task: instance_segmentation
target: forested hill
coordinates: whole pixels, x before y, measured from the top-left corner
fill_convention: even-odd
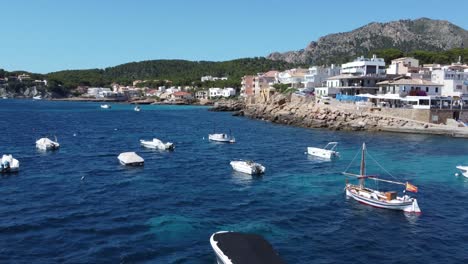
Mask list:
[[[237,87],[240,85],[241,77],[245,75],[253,75],[259,72],[265,72],[273,69],[278,70],[283,70],[297,66],[297,65],[281,61],[275,61],[260,57],[255,58],[247,58],[221,62],[201,61],[171,60],[154,60],[128,63],[103,69],[77,70],[68,70],[50,73],[46,76],[48,79],[62,83],[66,88],[72,88],[80,85],[93,86],[104,86],[116,81],[121,84],[129,84],[134,80],[171,80],[174,85],[200,85],[200,77],[207,75],[219,77],[228,77],[228,81],[224,82],[225,85],[229,85]]]

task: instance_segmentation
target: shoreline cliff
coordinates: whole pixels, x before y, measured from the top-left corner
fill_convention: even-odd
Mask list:
[[[455,127],[451,126],[422,122],[409,119],[372,113],[364,109],[346,108],[339,105],[324,104],[316,103],[315,98],[293,95],[276,94],[267,99],[257,98],[247,99],[241,110],[238,110],[239,102],[226,103],[221,106],[216,107],[215,111],[237,111],[233,115],[240,116],[244,116],[255,119],[259,119],[275,123],[310,128],[325,128],[330,130],[383,132],[392,132],[441,135],[457,137],[468,138],[468,128]],[[230,105],[235,105],[235,108],[231,108]]]

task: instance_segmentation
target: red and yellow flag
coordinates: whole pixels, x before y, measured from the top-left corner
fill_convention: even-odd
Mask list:
[[[409,183],[408,181],[406,184],[406,190],[412,192],[417,193],[418,191],[418,187]]]

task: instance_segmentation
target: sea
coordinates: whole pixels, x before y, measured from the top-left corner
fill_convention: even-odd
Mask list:
[[[468,178],[457,176],[456,165],[468,164],[468,140],[441,136],[390,133],[350,132],[299,128],[239,117],[223,112],[209,112],[207,107],[143,105],[141,112],[135,112],[130,104],[112,104],[112,109],[101,109],[99,103],[20,100],[0,100],[0,154],[12,154],[20,163],[19,173],[0,176],[0,263],[215,263],[215,256],[209,242],[210,236],[215,232],[223,230],[256,233],[266,238],[286,263],[468,263]],[[364,141],[369,151],[367,173],[391,180],[408,181],[420,188],[415,195],[423,214],[418,215],[370,207],[346,198],[344,193],[345,179],[341,172],[359,172],[359,149]],[[339,142],[340,158],[333,161],[315,159],[305,154],[308,146],[321,147],[332,141]],[[233,171],[228,162],[241,159],[257,161],[267,167],[264,176],[254,177]],[[140,146],[139,140],[153,137],[176,143],[174,152],[148,150]],[[117,156],[126,151],[134,151],[145,159],[144,167],[131,168],[120,165]],[[59,151],[43,152],[35,149],[35,140],[45,136],[58,139],[61,145]],[[221,144],[208,141],[208,133],[232,133],[238,141],[234,144]],[[402,192],[403,186],[368,181],[369,187]]]

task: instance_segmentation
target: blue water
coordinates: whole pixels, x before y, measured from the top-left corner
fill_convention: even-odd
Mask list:
[[[20,173],[0,178],[0,263],[214,263],[215,259],[209,243],[210,234],[220,230],[254,232],[265,236],[288,263],[468,263],[468,178],[454,176],[458,164],[468,164],[468,140],[436,136],[355,132],[339,132],[288,127],[219,113],[208,112],[206,108],[186,106],[142,106],[142,112],[134,112],[132,106],[115,104],[111,110],[100,109],[99,104],[18,100],[0,100],[1,153],[12,153],[20,162]],[[344,179],[339,173],[347,167],[364,140],[367,144],[370,154],[398,179],[409,180],[419,187],[418,200],[423,214],[418,216],[369,207],[346,199],[343,191]],[[323,162],[304,155],[307,146],[320,146],[329,141],[338,141],[342,158],[334,162]],[[233,172],[228,164],[232,159],[252,159],[266,165],[267,171],[264,177],[256,178]],[[139,146],[139,139],[154,137],[176,143],[175,152],[164,152],[145,150]],[[126,168],[118,164],[117,155],[125,151],[137,151],[145,160],[144,168]],[[57,136],[62,146],[58,152],[41,153],[35,149],[35,140],[45,135]],[[231,129],[237,140],[236,144],[212,144],[205,139],[215,126],[218,132]],[[369,170],[381,171],[369,161]],[[357,163],[351,166],[351,171],[357,171]]]

